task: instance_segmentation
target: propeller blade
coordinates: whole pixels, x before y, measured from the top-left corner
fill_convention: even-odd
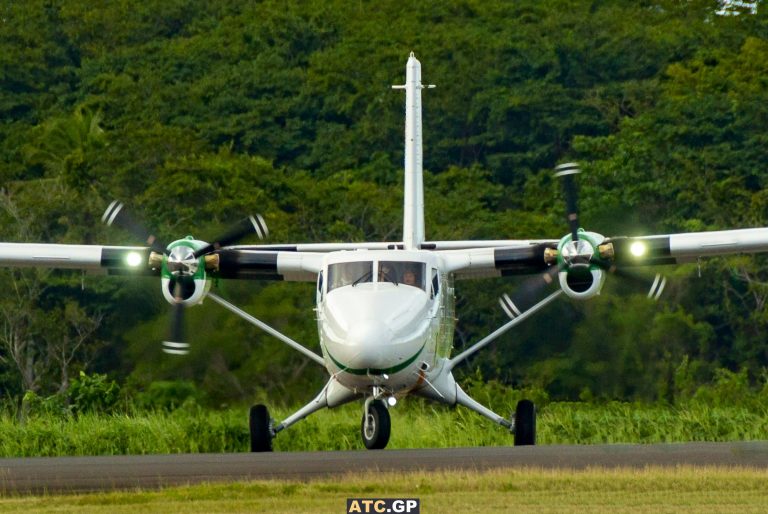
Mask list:
[[[666,285],[667,281],[666,277],[659,273],[657,273],[652,282],[647,294],[647,298],[657,302],[662,294]],[[645,288],[647,288],[650,281],[647,276],[632,272],[618,267],[614,272],[616,275],[636,283]]]
[[[259,239],[264,239],[268,234],[268,230],[266,224],[261,216],[257,214],[256,216],[250,216],[240,221],[228,232],[211,243],[196,251],[194,255],[197,258],[234,243],[253,232],[256,233]]]
[[[163,352],[176,355],[185,355],[189,353],[189,344],[184,341],[184,312],[185,308],[183,304],[182,289],[181,283],[177,280],[174,287],[174,297],[176,301],[172,306],[170,335],[169,339],[162,342]]]
[[[608,260],[593,258],[591,262],[598,265],[606,271],[638,285],[647,289],[650,279],[644,274],[638,273],[616,265],[616,264]],[[657,272],[647,294],[647,298],[658,301],[662,294],[667,282],[667,278]]]
[[[566,203],[566,217],[571,233],[573,241],[578,241],[578,231],[579,227],[578,212],[578,202],[576,186],[574,175],[579,174],[580,170],[577,163],[567,163],[555,167],[555,176],[563,178],[563,187]]]
[[[658,301],[666,285],[667,279],[662,275],[657,273],[655,277],[654,281],[648,293],[647,298],[655,300],[653,301]]]
[[[560,270],[559,266],[551,266],[547,271],[531,278],[523,282],[518,290],[511,297],[505,293],[499,300],[501,307],[510,318],[514,319],[520,315],[540,301],[543,291],[553,283]]]
[[[152,250],[158,253],[167,253],[165,245],[160,242],[155,235],[145,228],[143,224],[139,222],[130,215],[124,207],[124,203],[114,200],[107,208],[102,217],[102,221],[108,226],[116,226],[127,231],[139,240],[150,246]]]
[[[163,347],[162,349],[164,353],[175,355],[187,355],[189,352],[189,343],[178,343],[167,341],[163,341]]]

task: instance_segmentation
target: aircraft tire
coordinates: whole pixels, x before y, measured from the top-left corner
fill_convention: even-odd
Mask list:
[[[366,448],[371,450],[385,448],[389,441],[391,430],[391,419],[387,408],[381,400],[374,400],[369,407],[369,412],[363,416],[361,423],[361,435]],[[370,416],[369,422],[371,430],[366,434],[365,425],[365,415]]]
[[[251,452],[272,452],[272,436],[270,428],[270,419],[267,407],[260,404],[252,406],[249,413],[250,445]]]
[[[528,446],[536,444],[536,411],[534,403],[525,399],[518,401],[515,412],[515,421],[514,446]]]

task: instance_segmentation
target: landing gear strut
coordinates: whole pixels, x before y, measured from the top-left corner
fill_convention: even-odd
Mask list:
[[[364,411],[361,426],[361,433],[364,444],[367,449],[381,449],[385,448],[390,438],[391,426],[391,420],[388,410],[383,401],[379,400],[373,400],[369,398],[365,403]]]
[[[266,406],[262,405],[255,405],[251,407],[249,415],[250,441],[251,452],[272,452],[272,440],[273,436],[272,423]]]
[[[520,400],[517,405],[515,410],[514,437],[514,446],[536,445],[536,415],[535,406],[533,402],[529,400]]]

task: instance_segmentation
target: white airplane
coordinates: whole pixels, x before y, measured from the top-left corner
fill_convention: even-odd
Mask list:
[[[120,226],[147,243],[141,247],[7,243],[0,243],[0,265],[66,268],[120,274],[142,273],[160,275],[163,295],[174,307],[172,336],[162,347],[169,354],[186,354],[189,347],[181,335],[183,309],[209,298],[304,354],[327,370],[330,379],[313,400],[277,424],[263,404],[250,409],[251,451],[271,451],[273,438],[311,413],[363,399],[361,435],[367,449],[382,449],[388,444],[391,424],[388,409],[401,398],[412,394],[452,406],[461,404],[513,432],[515,445],[533,445],[536,440],[535,405],[526,399],[519,402],[510,420],[470,398],[455,381],[452,369],[562,294],[581,301],[599,294],[607,273],[613,272],[637,278],[624,267],[677,263],[720,254],[768,251],[768,228],[631,237],[608,237],[579,228],[574,177],[580,170],[572,163],[558,166],[556,174],[564,180],[569,233],[555,240],[428,241],[425,236],[422,163],[421,93],[423,86],[420,63],[412,52],[407,62],[405,84],[392,87],[405,90],[405,160],[403,241],[385,242],[231,246],[252,231],[262,239],[268,232],[261,216],[250,217],[212,244],[186,237],[165,246],[126,213],[122,203],[113,202],[103,216],[107,224]],[[315,281],[320,356],[210,291],[210,278]],[[512,320],[452,358],[451,354],[454,329],[454,279],[533,274],[512,299],[505,294],[500,303]],[[665,283],[658,275],[648,296],[658,297]],[[548,284],[557,282],[555,291],[545,295]]]

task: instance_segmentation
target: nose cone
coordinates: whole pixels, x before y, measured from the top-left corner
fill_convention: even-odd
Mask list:
[[[386,358],[384,354],[394,335],[384,322],[374,319],[354,321],[347,334],[347,359],[349,367],[358,368],[381,368]]]

